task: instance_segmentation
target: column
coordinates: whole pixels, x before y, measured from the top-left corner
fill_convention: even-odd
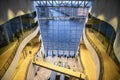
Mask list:
[[[24,34],[23,29],[22,17],[20,15],[20,26],[22,33],[23,34]]]
[[[7,24],[5,23],[3,27],[4,28],[5,40],[6,38],[8,45],[10,42],[10,41],[7,29],[6,30]]]

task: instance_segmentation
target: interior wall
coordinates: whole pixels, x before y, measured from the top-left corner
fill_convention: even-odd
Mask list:
[[[30,13],[34,11],[34,6],[33,1],[29,0],[0,0],[0,25],[6,22],[6,21],[11,19],[17,16],[23,15],[27,13]]]
[[[116,36],[114,44],[114,48],[115,54],[119,61],[120,63],[120,9],[119,11],[120,4],[120,0],[94,0],[92,6],[91,12],[90,12],[93,16],[98,18],[108,23],[114,28],[116,32]]]

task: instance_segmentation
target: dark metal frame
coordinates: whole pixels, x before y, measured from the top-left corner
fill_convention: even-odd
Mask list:
[[[89,8],[92,1],[93,0],[33,0],[31,1],[36,1],[37,2],[37,6],[42,7],[84,7]]]

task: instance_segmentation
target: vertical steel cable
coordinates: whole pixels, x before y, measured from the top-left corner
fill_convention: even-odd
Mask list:
[[[58,43],[57,41],[58,47],[58,56],[59,54],[59,17],[60,16],[56,17],[58,20]],[[58,8],[59,8],[59,7],[58,6]]]
[[[75,28],[76,26],[75,36],[76,40],[75,38],[76,42],[75,40],[75,47],[76,45],[74,52],[74,56],[77,50],[77,39],[78,41],[77,37],[78,39],[77,30],[77,25],[78,23],[76,19],[75,23],[76,21],[76,25]],[[78,8],[74,8],[75,12],[77,9]],[[76,17],[78,16],[76,15],[75,15]]]
[[[53,39],[52,43],[52,47],[53,51],[52,49],[52,55],[54,55],[54,46],[55,48],[54,43],[55,45],[54,38],[54,21],[52,20],[51,19],[52,23],[52,35]],[[53,10],[53,7],[52,8]],[[51,16],[51,18],[52,18],[52,17]]]
[[[48,47],[49,44],[48,39],[49,36],[48,31],[47,29],[47,41],[46,41],[47,43],[46,47],[47,45],[46,49],[47,48],[46,50],[47,54],[47,57],[49,53],[48,52],[49,45]],[[48,10],[46,10],[47,9],[49,8],[47,7],[45,7],[45,10],[46,13],[48,13]],[[48,17],[45,13],[45,16],[47,16],[47,19]],[[48,21],[46,19],[45,23]],[[44,24],[47,26],[48,28],[48,25]]]
[[[63,6],[64,10],[63,8],[64,11],[64,16],[63,14],[64,20],[64,31],[63,29],[64,33],[64,37],[62,38],[64,38],[66,37],[65,32],[65,19],[66,15],[65,14],[67,14],[65,10],[67,9],[64,7]],[[63,49],[63,54],[64,56],[65,48],[65,44],[64,42]],[[68,27],[68,26],[67,25],[67,27]],[[64,40],[65,40],[66,39],[64,39]]]

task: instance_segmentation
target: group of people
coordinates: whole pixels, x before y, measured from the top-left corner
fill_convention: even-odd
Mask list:
[[[65,54],[61,54],[57,53],[59,54],[53,54],[52,52],[52,55],[49,55],[49,53],[45,53],[47,54],[43,56],[45,57],[52,56],[53,57],[58,56],[56,57],[61,57],[70,58],[74,58],[75,57],[75,53],[73,54],[68,54],[70,53]]]

